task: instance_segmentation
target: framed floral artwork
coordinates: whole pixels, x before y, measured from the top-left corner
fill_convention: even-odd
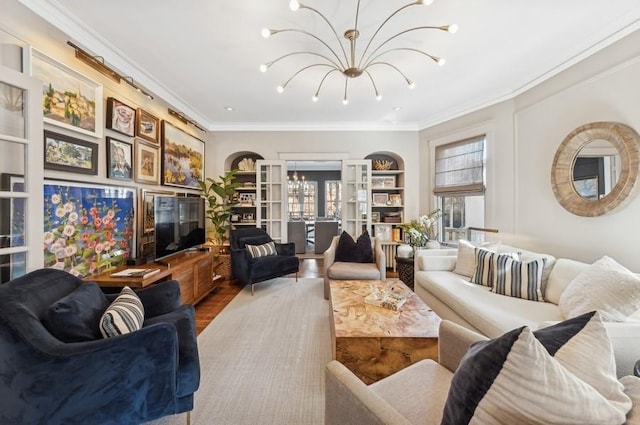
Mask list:
[[[135,159],[134,176],[136,182],[154,184],[160,184],[160,167],[159,148],[148,144],[136,138],[135,143]]]
[[[45,130],[44,133],[44,168],[53,170],[73,172],[84,174],[97,175],[98,159],[98,145],[87,141]]]
[[[198,181],[202,179],[204,174],[204,165],[205,145],[203,141],[183,131],[164,120],[162,122],[162,185],[176,186],[193,189],[199,189]]]
[[[129,143],[109,137],[107,137],[107,177],[111,179],[128,180],[132,180],[133,176],[133,171],[132,167],[133,161],[133,146]]]
[[[64,270],[82,278],[100,273],[126,263],[127,259],[133,256],[133,247],[135,239],[134,215],[136,200],[136,190],[131,188],[45,180],[44,189],[44,266]]]
[[[138,107],[136,114],[136,130],[135,135],[145,140],[159,145],[160,135],[160,119],[148,112]]]
[[[107,128],[132,137],[135,135],[136,125],[136,110],[131,107],[112,97],[107,98]]]
[[[103,86],[61,63],[28,46],[24,50],[23,58],[25,71],[30,75],[41,80],[43,101],[42,105],[44,122],[85,134],[98,138],[102,137],[104,125],[103,118]]]

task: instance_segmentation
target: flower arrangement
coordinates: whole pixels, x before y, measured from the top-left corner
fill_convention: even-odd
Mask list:
[[[400,226],[403,230],[405,234],[405,241],[413,247],[419,246],[420,247],[425,246],[430,239],[437,239],[438,220],[442,215],[441,209],[436,209],[427,215],[422,215],[408,223]]]

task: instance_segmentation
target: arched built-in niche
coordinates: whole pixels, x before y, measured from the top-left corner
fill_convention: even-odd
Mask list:
[[[638,175],[640,164],[640,137],[637,132],[625,124],[614,122],[594,122],[578,127],[566,136],[557,151],[552,165],[551,176],[553,192],[559,203],[567,210],[576,215],[590,217],[605,215],[632,198],[638,188]],[[574,169],[577,159],[585,147],[595,141],[604,141],[609,142],[619,155],[619,169],[617,173],[615,185],[606,193],[594,196],[585,196],[579,192],[579,188],[574,178]]]

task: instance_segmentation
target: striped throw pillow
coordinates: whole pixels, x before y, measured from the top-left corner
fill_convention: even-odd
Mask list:
[[[132,289],[126,286],[121,291],[119,295],[110,305],[101,317],[99,326],[101,334],[105,338],[126,334],[141,329],[144,321],[144,308],[141,301]]]
[[[494,283],[491,291],[498,294],[530,300],[543,302],[542,289],[542,275],[546,261],[545,257],[525,262],[515,259],[511,256],[502,254],[494,255],[492,267],[494,275]]]
[[[252,258],[257,258],[276,255],[276,250],[274,242],[270,242],[260,245],[246,245],[247,250]]]
[[[493,287],[495,279],[494,272],[494,259],[498,254],[495,252],[477,247],[475,249],[476,263],[474,272],[470,282],[489,287]],[[513,252],[515,253],[502,253],[498,255],[508,256],[515,259],[519,259],[519,253]]]

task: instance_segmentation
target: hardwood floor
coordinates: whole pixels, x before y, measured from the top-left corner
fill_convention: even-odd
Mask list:
[[[211,293],[195,306],[196,322],[197,334],[201,333],[204,329],[243,288],[242,286],[228,281],[222,283],[217,291]],[[298,275],[299,278],[313,278],[324,277],[323,270],[323,258],[300,258],[300,269]],[[387,269],[387,278],[398,277],[397,272]]]

